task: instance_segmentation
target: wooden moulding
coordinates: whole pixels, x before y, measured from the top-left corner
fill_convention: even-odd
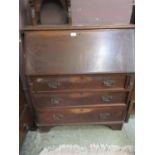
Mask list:
[[[108,124],[99,124],[101,125],[105,125],[109,127],[113,130],[121,130],[123,126],[123,122],[118,122],[120,123],[117,123],[113,124],[115,123],[111,124],[112,123]],[[49,125],[51,126],[39,126],[39,131],[42,132],[47,132],[53,127],[55,126],[53,125],[54,126]],[[96,123],[91,123],[94,124]],[[70,125],[71,125],[71,124],[70,123]],[[81,124],[80,123],[80,125],[81,125]],[[91,124],[90,123],[90,125],[91,125]]]
[[[134,29],[135,27],[135,25],[134,24],[122,25],[114,24],[112,25],[106,25],[90,26],[79,26],[63,25],[45,25],[29,26],[25,26],[20,29],[23,31],[31,31],[46,30],[44,31],[53,30],[84,30],[99,29]]]

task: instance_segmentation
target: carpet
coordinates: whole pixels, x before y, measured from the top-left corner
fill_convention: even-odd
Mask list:
[[[20,151],[20,155],[38,155],[42,152],[48,149],[52,151],[59,148],[59,146],[72,146],[76,146],[87,148],[93,144],[99,145],[100,144],[104,145],[107,150],[110,146],[112,148],[116,148],[117,145],[117,150],[120,149],[123,151],[125,149],[129,150],[128,149],[131,148],[128,146],[133,146],[134,148],[135,140],[135,134],[134,130],[135,126],[135,120],[133,116],[132,118],[130,118],[129,122],[124,124],[123,129],[118,131],[110,129],[109,127],[102,125],[79,125],[73,126],[75,125],[69,126],[57,126],[53,127],[49,132],[42,133],[38,131],[40,130],[34,131],[29,131],[25,139],[25,141]],[[130,152],[126,155],[128,155],[131,152],[127,151]],[[124,147],[127,146],[129,147]]]
[[[60,146],[56,148],[50,147],[45,148],[38,154],[41,155],[135,155],[133,146],[130,145],[126,146],[109,145],[95,144],[90,144],[89,147],[84,147],[77,145],[60,145]]]

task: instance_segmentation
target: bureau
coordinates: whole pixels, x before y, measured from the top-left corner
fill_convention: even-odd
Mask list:
[[[20,0],[20,28],[22,44],[23,49],[21,55],[21,63],[22,81],[25,85],[25,92],[33,118],[33,123],[42,130],[46,131],[53,126],[58,125],[94,124],[102,124],[110,126],[113,129],[121,129],[124,122],[127,122],[130,116],[131,106],[134,96],[134,39],[134,25],[131,24],[134,18],[134,12],[133,8],[134,4],[133,0],[121,1],[123,0],[84,0]]]
[[[110,126],[113,129],[121,129],[125,121],[127,121],[130,103],[134,89],[134,26],[126,26],[63,26],[51,27],[46,26],[34,27],[30,26],[23,29],[24,68],[24,70],[32,106],[35,115],[34,120],[36,124],[40,129],[45,130],[53,126],[58,125],[92,124],[102,124]]]

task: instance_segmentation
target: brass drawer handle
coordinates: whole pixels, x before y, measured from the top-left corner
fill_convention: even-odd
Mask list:
[[[100,119],[104,120],[110,118],[111,117],[111,113],[107,112],[103,112],[99,114]]]
[[[62,120],[63,116],[63,114],[53,114],[53,118],[55,121],[59,121]]]
[[[113,98],[112,96],[102,96],[101,98],[102,102],[111,102]]]
[[[105,86],[110,87],[111,87],[115,84],[115,80],[109,79],[105,79],[107,80],[103,80],[102,82]]]
[[[56,89],[60,87],[60,82],[56,81],[52,81],[54,82],[48,82],[48,87],[51,88]]]
[[[51,104],[54,105],[59,105],[61,100],[60,99],[59,97],[52,97],[51,100]]]

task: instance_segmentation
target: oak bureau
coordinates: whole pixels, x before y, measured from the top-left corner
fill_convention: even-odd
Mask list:
[[[113,129],[121,129],[125,121],[128,122],[130,105],[134,90],[134,46],[135,42],[134,37],[134,25],[129,24],[104,26],[103,24],[90,26],[80,25],[37,25],[37,21],[39,24],[44,16],[48,18],[45,11],[43,16],[40,12],[40,7],[37,7],[36,20],[33,16],[33,25],[22,27],[22,34],[23,48],[24,72],[28,88],[34,119],[36,126],[43,130],[50,129],[50,127],[57,125],[88,124],[102,124],[110,126]],[[43,22],[47,22],[47,18]],[[61,19],[67,19],[63,18],[61,15]]]
[[[134,84],[134,30],[132,27],[128,28],[120,28],[108,29],[99,27],[82,29],[70,27],[63,29],[36,29],[32,30],[26,29],[24,32],[25,72],[27,79],[35,115],[36,123],[38,127],[46,127],[55,125],[70,124],[80,124],[84,123],[93,124],[105,124],[110,126],[114,129],[120,129],[126,117]]]

